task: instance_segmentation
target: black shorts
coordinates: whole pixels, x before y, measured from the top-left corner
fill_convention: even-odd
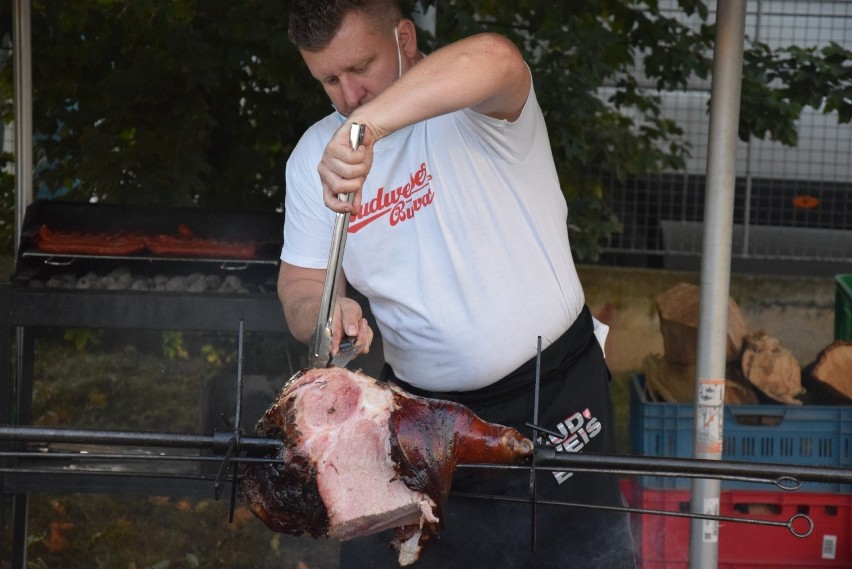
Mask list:
[[[493,569],[544,568],[634,569],[635,565],[628,514],[583,507],[537,504],[535,510],[535,552],[532,551],[532,504],[465,497],[453,493],[480,493],[529,498],[529,471],[487,471],[459,468],[456,472],[438,540],[423,547],[416,569],[481,568]],[[593,331],[591,315],[586,307],[572,327],[542,354],[538,425],[565,435],[559,438],[546,434],[549,443],[564,451],[615,454],[614,416],[609,387],[610,374]],[[461,402],[485,420],[513,427],[532,438],[532,429],[524,425],[533,418],[535,358],[490,387],[470,392],[426,393],[396,379],[387,365],[382,379],[395,381],[414,394]],[[536,490],[538,498],[588,505],[625,506],[617,476],[596,473],[542,472],[537,473]],[[341,551],[340,569],[398,568],[396,552],[388,548],[395,534],[389,531],[344,542]]]

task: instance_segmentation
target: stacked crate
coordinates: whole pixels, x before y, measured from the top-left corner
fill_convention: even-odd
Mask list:
[[[797,537],[785,528],[737,522],[720,523],[718,569],[745,569],[798,567],[852,567],[852,489],[848,484],[806,483],[797,491],[780,490],[771,485],[724,480],[720,497],[720,515],[785,523],[797,514],[807,514],[814,522],[813,534],[804,538]],[[852,467],[852,407],[830,406],[761,405],[725,406],[723,460],[814,466]],[[631,380],[630,433],[630,454],[637,455],[688,458],[693,455],[694,405],[649,402],[645,396],[643,375],[635,375]],[[636,514],[635,535],[638,556],[643,569],[687,569],[689,558],[689,518]],[[689,512],[691,480],[679,477],[643,476],[626,485],[628,502],[635,508]],[[798,532],[807,529],[793,526]]]

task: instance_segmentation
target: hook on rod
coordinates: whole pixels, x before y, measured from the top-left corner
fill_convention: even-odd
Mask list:
[[[778,478],[774,482],[777,487],[782,490],[789,491],[795,491],[800,489],[803,483],[799,479],[789,475],[785,475]]]
[[[809,537],[814,529],[814,521],[809,516],[799,513],[791,517],[786,524],[787,529],[796,537],[801,538]],[[797,520],[804,520],[806,525],[805,531],[800,532],[796,530],[794,526]]]

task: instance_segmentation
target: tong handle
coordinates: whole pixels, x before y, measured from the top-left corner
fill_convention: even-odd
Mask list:
[[[336,213],[336,215],[325,280],[316,326],[312,335],[309,356],[309,367],[325,367],[331,359],[332,319],[338,291],[340,279],[341,266],[350,217],[349,213]],[[349,141],[353,151],[363,144],[365,125],[355,123],[350,127]],[[339,196],[341,200],[351,204],[353,193],[346,193]]]
[[[365,125],[356,123],[353,123],[350,129],[349,138],[351,148],[353,151],[363,144],[365,133]]]

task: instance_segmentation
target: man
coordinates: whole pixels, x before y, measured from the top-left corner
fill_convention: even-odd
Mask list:
[[[294,0],[290,21],[290,39],[299,49],[312,76],[320,82],[336,111],[313,125],[300,140],[287,164],[284,240],[278,290],[293,336],[307,342],[316,324],[335,212],[352,213],[343,265],[346,281],[367,297],[381,334],[386,362],[382,377],[420,395],[460,401],[486,420],[512,426],[532,436],[525,423],[532,418],[537,337],[542,341],[540,425],[564,436],[549,436],[548,442],[569,451],[614,453],[614,436],[608,372],[571,256],[567,233],[567,209],[558,181],[544,123],[528,68],[516,47],[502,35],[481,34],[454,43],[425,56],[418,50],[414,24],[403,16],[396,0]],[[531,505],[451,496],[438,543],[425,547],[417,567],[615,567],[633,567],[632,542],[626,515],[598,509],[537,505],[535,554],[531,552]],[[541,498],[602,506],[623,506],[616,478],[597,474],[541,473],[537,486]],[[343,543],[341,567],[395,567],[397,558],[388,550],[389,534],[379,534]],[[465,472],[456,475],[452,490],[528,497],[529,478],[516,473],[483,475]],[[334,318],[333,353],[345,332],[368,350],[374,334],[360,305],[340,292]],[[364,144],[353,152],[348,138],[352,123],[366,124]],[[353,193],[351,206],[337,196]]]

